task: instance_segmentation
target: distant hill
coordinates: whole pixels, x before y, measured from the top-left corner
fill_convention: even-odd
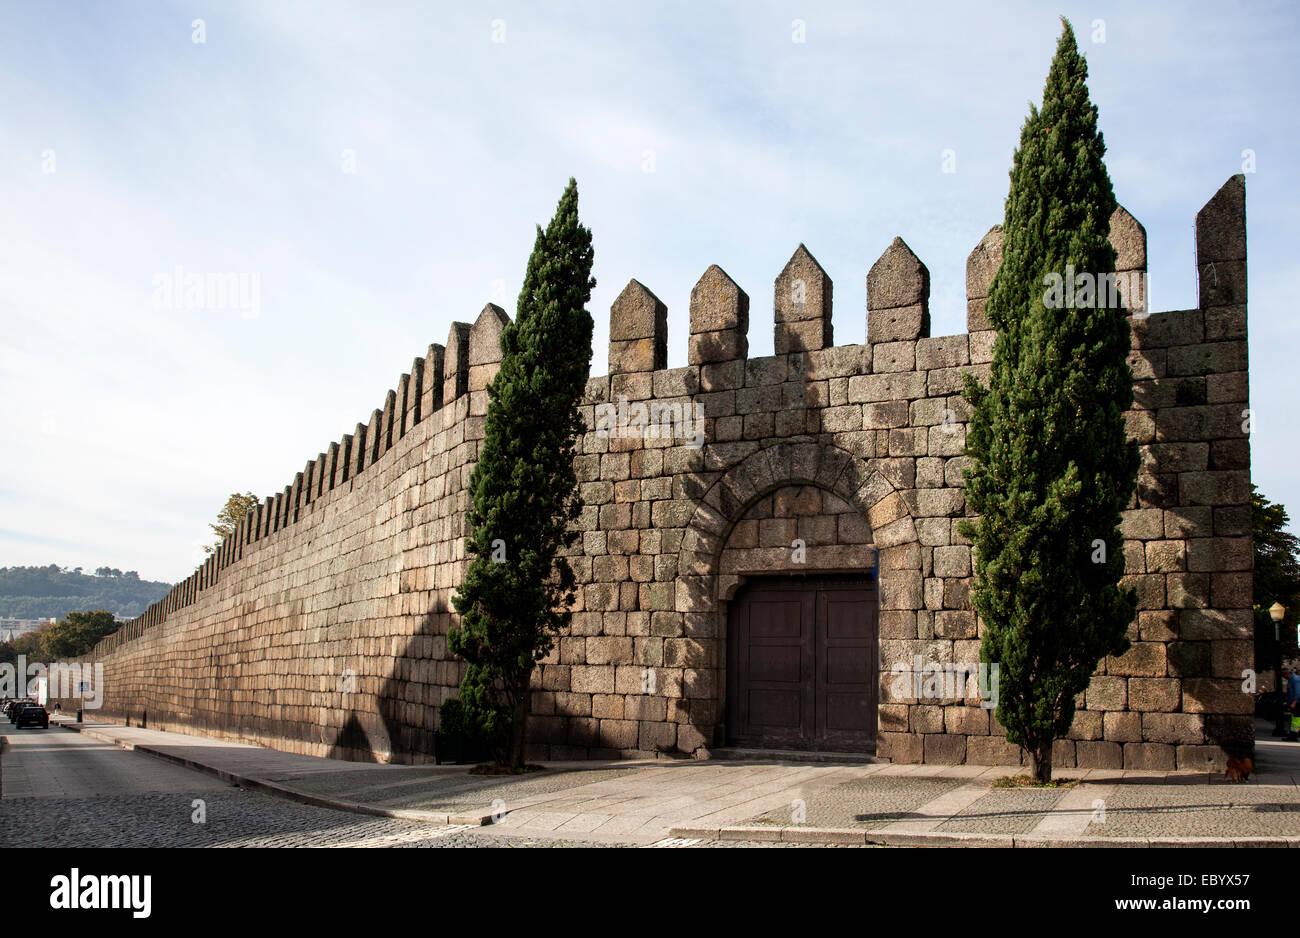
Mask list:
[[[25,619],[62,618],[69,612],[105,609],[120,618],[132,618],[143,613],[149,605],[166,595],[173,584],[141,580],[137,572],[101,567],[92,574],[82,573],[80,568],[70,570],[52,564],[45,567],[0,567],[0,617]]]

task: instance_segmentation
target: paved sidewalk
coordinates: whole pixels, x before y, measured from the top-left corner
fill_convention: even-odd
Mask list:
[[[207,772],[230,782],[308,803],[366,814],[456,825],[498,824],[504,830],[608,843],[649,844],[668,838],[856,844],[1010,846],[1091,845],[1126,846],[1300,846],[1300,746],[1261,737],[1257,744],[1257,772],[1246,784],[1229,784],[1205,773],[1104,770],[1060,770],[1056,777],[1081,780],[1077,786],[1059,789],[993,789],[995,779],[1024,771],[1016,767],[812,763],[780,761],[637,761],[546,763],[546,771],[515,777],[470,776],[467,766],[406,766],[348,762],[294,754],[196,736],[103,723],[78,724],[55,717],[64,727]]]

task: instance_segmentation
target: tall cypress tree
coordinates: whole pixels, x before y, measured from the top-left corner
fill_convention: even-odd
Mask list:
[[[529,698],[529,679],[535,664],[551,650],[557,632],[569,624],[576,580],[562,549],[573,544],[578,535],[570,526],[582,509],[573,462],[584,425],[578,408],[590,370],[593,318],[585,306],[594,287],[592,233],[579,223],[577,182],[571,179],[546,230],[538,229],[514,319],[501,333],[502,363],[490,386],[484,441],[470,482],[471,502],[467,550],[472,556],[453,602],[462,624],[448,633],[448,648],[469,663],[458,701],[448,701],[442,709],[443,725],[454,722],[489,742],[501,764],[522,767]]]
[[[1133,399],[1129,321],[1119,304],[1106,305],[1107,290],[1068,290],[1070,283],[1114,273],[1116,254],[1108,239],[1110,218],[1117,205],[1103,160],[1104,144],[1086,85],[1087,69],[1068,21],[1064,26],[1046,83],[1041,111],[1031,106],[1014,159],[1004,225],[1004,255],[987,300],[988,319],[998,331],[987,389],[967,376],[965,393],[973,406],[966,446],[975,463],[965,474],[967,501],[979,518],[962,526],[974,543],[976,583],[970,599],[983,621],[982,661],[999,664],[998,721],[1031,758],[1035,780],[1051,781],[1053,740],[1065,736],[1075,716],[1075,697],[1085,690],[1101,658],[1128,650],[1126,631],[1136,612],[1136,593],[1118,585],[1124,571],[1120,519],[1134,489],[1139,462],[1136,444],[1127,439],[1123,415]]]

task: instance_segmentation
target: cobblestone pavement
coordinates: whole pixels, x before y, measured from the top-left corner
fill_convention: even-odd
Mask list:
[[[1085,832],[1088,836],[1103,837],[1159,836],[1230,837],[1300,837],[1300,803],[1294,790],[1245,784],[1184,787],[1134,785],[1116,787],[1104,801],[1104,811],[1097,811]]]
[[[612,847],[617,843],[496,832],[490,828],[442,825],[383,818],[370,818],[327,808],[305,805],[258,793],[228,787],[222,792],[199,787],[190,792],[160,792],[85,798],[32,797],[0,800],[0,849],[35,847],[371,847],[469,848]],[[785,844],[683,838],[665,840],[645,846],[677,848],[797,846]]]
[[[873,829],[914,817],[916,808],[958,787],[962,783],[960,779],[899,777],[876,775],[827,787],[760,815],[745,823],[780,826],[803,824],[809,827],[857,827]]]

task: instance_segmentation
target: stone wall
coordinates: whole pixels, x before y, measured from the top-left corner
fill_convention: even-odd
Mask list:
[[[901,665],[978,661],[980,625],[969,604],[971,549],[960,533],[967,405],[960,394],[963,371],[986,377],[994,341],[983,307],[1002,252],[997,226],[973,250],[967,264],[968,334],[930,337],[929,271],[898,238],[867,273],[866,344],[832,345],[832,280],[801,244],[774,284],[775,356],[748,358],[749,297],[717,266],[710,267],[690,293],[688,366],[666,369],[667,310],[645,286],[632,280],[612,306],[608,375],[590,380],[583,407],[589,428],[576,463],[585,506],[572,560],[580,585],[571,628],[536,672],[530,737],[532,757],[557,759],[665,752],[701,756],[725,741],[726,608],[747,576],[861,571],[878,564],[881,681],[878,755],[898,761],[1015,763],[1021,755],[978,699],[974,681],[948,699],[900,697],[892,669]],[[265,501],[191,578],[94,652],[106,668],[106,715],[344,758],[418,761],[431,758],[439,703],[456,692],[462,668],[446,654],[451,595],[464,567],[466,486],[478,450],[505,312],[489,304],[473,325],[454,323],[445,346],[433,345],[370,417],[310,462],[284,491]],[[1220,764],[1224,749],[1251,746],[1253,699],[1241,691],[1241,671],[1251,666],[1251,569],[1244,178],[1231,178],[1197,216],[1198,309],[1147,315],[1144,289],[1131,298],[1136,401],[1126,420],[1144,458],[1138,489],[1123,520],[1127,579],[1141,597],[1131,651],[1100,666],[1056,760],[1063,766],[1186,768]],[[1121,208],[1111,222],[1121,272],[1146,272],[1145,231]],[[642,433],[634,424],[645,417],[674,422],[670,433]],[[702,435],[693,437],[689,418],[702,413]]]

